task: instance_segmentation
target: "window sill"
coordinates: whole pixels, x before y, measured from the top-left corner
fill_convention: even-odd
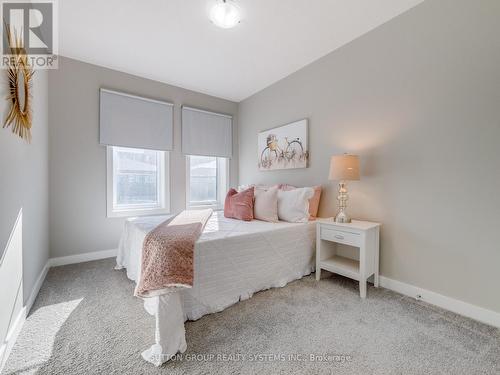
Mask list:
[[[152,209],[138,209],[130,210],[116,211],[108,212],[107,215],[108,218],[121,218],[134,217],[145,216],[162,215],[166,215],[170,214],[170,210],[165,208],[154,208]]]
[[[223,207],[219,205],[195,205],[191,206],[187,206],[186,209],[189,210],[196,210],[209,209],[209,208],[215,211],[219,211],[223,210]]]

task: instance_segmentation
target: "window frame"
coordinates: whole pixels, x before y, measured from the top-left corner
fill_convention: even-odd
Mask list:
[[[149,150],[159,153],[159,166],[158,171],[160,172],[157,177],[158,179],[159,193],[158,195],[160,202],[154,205],[144,204],[137,204],[125,205],[121,208],[116,208],[114,202],[115,198],[114,173],[114,157],[113,152],[114,148],[127,148],[118,146],[106,146],[107,172],[107,189],[107,218],[120,218],[141,216],[169,214],[171,206],[170,205],[170,154],[168,151],[154,150]]]
[[[200,202],[195,202],[191,203],[190,198],[190,156],[196,156],[211,157],[213,156],[199,155],[186,155],[186,204],[185,202],[186,209],[204,209],[211,208],[215,210],[222,210],[224,207],[224,203],[225,197],[229,188],[230,158],[216,157],[217,161],[217,201],[212,201],[208,203],[204,204]],[[224,170],[224,175],[218,172]]]

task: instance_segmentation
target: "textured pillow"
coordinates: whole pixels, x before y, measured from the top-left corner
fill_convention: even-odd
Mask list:
[[[322,187],[320,186],[316,186],[312,187],[314,189],[314,193],[313,197],[309,200],[309,209],[310,219],[314,220],[317,216],[319,208],[319,204],[321,196],[322,191]],[[292,190],[297,189],[295,186],[284,184],[282,184],[278,186],[281,190],[288,191]]]
[[[258,188],[255,189],[254,212],[254,218],[257,219],[270,222],[278,222],[278,187],[272,187],[267,190]]]
[[[287,191],[285,190],[278,190],[278,216],[280,220],[291,222],[307,222],[309,219],[309,200],[314,196],[314,190],[311,188],[298,188],[296,189]]]
[[[253,210],[254,188],[252,187],[239,193],[233,188],[229,190],[226,196],[224,207],[224,216],[228,218],[232,218],[247,221],[251,221],[253,218]]]

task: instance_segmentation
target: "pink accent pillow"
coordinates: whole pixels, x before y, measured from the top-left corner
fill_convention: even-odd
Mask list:
[[[230,189],[227,194],[225,199],[224,210],[224,216],[228,218],[232,218],[247,221],[253,220],[253,212],[254,188],[252,187],[239,193],[233,188]]]
[[[316,186],[312,187],[314,189],[314,193],[313,197],[309,200],[309,209],[310,219],[312,220],[316,219],[318,212],[319,208],[319,204],[321,196],[322,188],[321,186]],[[296,189],[296,187],[291,185],[285,184],[280,184],[279,187],[282,190],[287,191]]]
[[[316,219],[318,213],[320,200],[322,191],[322,187],[320,186],[315,186],[313,187],[314,193],[313,197],[309,200],[309,213],[311,217],[311,218]]]

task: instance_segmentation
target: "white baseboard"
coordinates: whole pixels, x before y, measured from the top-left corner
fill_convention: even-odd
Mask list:
[[[27,308],[25,305],[20,311],[9,331],[6,337],[4,343],[0,347],[0,373],[2,372],[5,365],[12,349],[16,341],[26,319],[27,315]]]
[[[415,298],[444,309],[475,320],[500,328],[500,313],[477,306],[449,297],[421,288],[395,280],[380,275],[380,286],[394,291],[407,296]]]
[[[35,283],[28,299],[25,306],[28,315],[30,311],[38,294],[43,283],[50,267],[50,258],[46,263]]]
[[[15,321],[8,333],[4,343],[0,348],[0,373],[1,373],[9,355],[11,350],[15,343],[19,334],[30,311],[45,279],[47,274],[50,267],[50,260],[48,260],[44,266],[37,279],[34,285],[30,295],[24,307],[20,311],[17,316]]]
[[[75,255],[60,257],[52,258],[49,260],[50,264],[50,267],[53,267],[65,265],[74,264],[96,260],[104,259],[107,258],[116,257],[117,253],[117,249],[112,249],[110,250],[106,250],[94,252],[84,253]]]

